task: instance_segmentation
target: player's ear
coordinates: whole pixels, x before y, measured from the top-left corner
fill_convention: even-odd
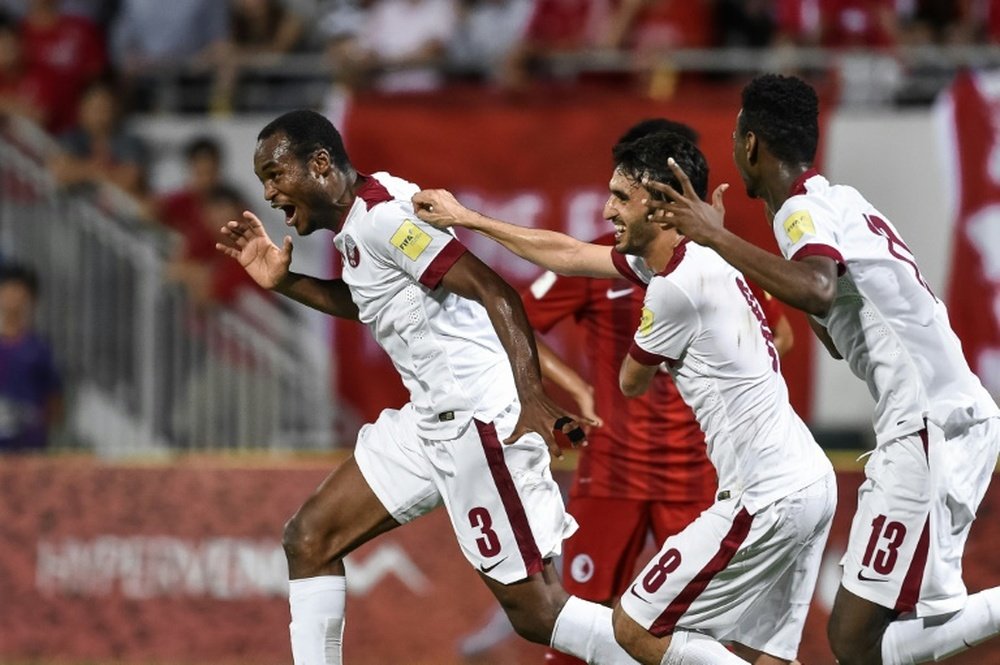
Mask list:
[[[747,162],[750,164],[756,164],[758,157],[759,143],[755,133],[751,131],[745,133],[744,149],[746,152]]]
[[[313,152],[310,158],[310,165],[315,171],[317,175],[324,176],[329,174],[332,167],[332,164],[328,150],[321,148]]]

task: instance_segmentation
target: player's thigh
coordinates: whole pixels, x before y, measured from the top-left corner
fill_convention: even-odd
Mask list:
[[[456,440],[428,443],[428,456],[435,471],[435,479],[463,554],[478,571],[504,584],[510,584],[542,571],[545,560],[561,554],[563,540],[575,531],[576,523],[565,510],[560,489],[552,477],[547,447],[539,435],[530,432],[511,445],[501,443],[512,430],[517,419],[517,409],[511,408],[488,423],[474,419]]]
[[[605,603],[620,595],[632,578],[637,559],[644,546],[649,528],[650,501],[575,496],[570,498],[567,508],[579,525],[579,529],[564,542],[563,561],[563,585],[569,593],[588,600]]]
[[[961,551],[977,506],[990,476],[982,471],[983,459],[968,459],[970,451],[962,439],[945,440],[939,429],[931,428],[882,444],[872,454],[865,466],[866,479],[859,489],[857,510],[853,520],[847,549],[842,560],[843,570],[842,586],[853,595],[895,612],[916,611],[923,616],[958,610],[964,601],[965,591],[960,569]]]
[[[806,545],[815,543],[815,551],[821,551],[835,507],[835,484],[831,475],[751,516],[736,498],[717,502],[680,533],[669,538],[622,597],[621,606],[634,620],[655,636],[669,635],[677,628],[700,631],[722,640],[749,615],[756,601],[768,598],[774,587],[785,579],[803,581],[793,570]],[[805,594],[810,596],[814,573]]]
[[[796,655],[815,587],[836,505],[836,480],[832,473],[828,477],[766,508],[764,512],[771,514],[754,516],[771,522],[774,528],[762,538],[767,544],[782,543],[771,552],[762,551],[755,555],[756,566],[770,571],[768,585],[749,606],[734,627],[720,636],[724,640],[749,647],[752,651],[771,656],[779,660],[792,661]]]

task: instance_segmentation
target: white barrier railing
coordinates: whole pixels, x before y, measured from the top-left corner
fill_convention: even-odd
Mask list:
[[[0,257],[25,263],[37,270],[43,283],[38,322],[51,342],[66,379],[70,410],[70,438],[105,455],[122,455],[194,450],[243,449],[313,449],[330,447],[337,414],[332,404],[326,367],[313,361],[324,342],[308,335],[295,313],[252,292],[242,297],[240,308],[200,310],[190,304],[181,288],[163,278],[174,239],[167,231],[130,219],[126,205],[93,192],[61,193],[44,168],[47,138],[29,125],[11,122],[0,131]]]

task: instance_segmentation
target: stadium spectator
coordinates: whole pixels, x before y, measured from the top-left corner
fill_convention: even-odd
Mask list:
[[[521,41],[532,11],[532,0],[463,0],[460,4],[458,28],[448,47],[448,58],[449,68],[462,78],[486,81],[494,80],[499,74],[501,67],[517,44]]]
[[[210,106],[213,111],[219,113],[229,113],[237,101],[234,97],[238,92],[239,79],[245,74],[244,67],[248,61],[259,61],[270,56],[280,56],[291,52],[303,44],[305,33],[305,18],[284,0],[232,0],[230,14],[230,38],[224,49],[220,48],[216,58],[216,70]]]
[[[146,195],[146,150],[141,140],[124,128],[117,89],[110,79],[101,79],[89,85],[81,102],[79,127],[60,137],[61,151],[50,161],[50,167],[57,181],[64,186],[96,185],[109,183],[140,199]]]
[[[811,86],[796,78],[762,74],[745,86],[733,136],[734,158],[748,194],[765,202],[781,257],[741,239],[725,227],[721,189],[711,205],[657,182],[649,186],[667,199],[650,201],[656,212],[651,217],[695,242],[709,247],[781,300],[808,313],[813,331],[834,358],[843,359],[868,387],[875,404],[876,449],[869,456],[842,568],[841,582],[827,627],[831,645],[839,663],[897,665],[938,661],[1000,634],[1000,586],[969,595],[962,578],[962,558],[966,540],[1000,455],[1000,409],[969,367],[944,305],[927,285],[914,256],[894,225],[853,187],[832,184],[813,167],[819,137],[818,98]],[[675,167],[674,178],[687,181]]]
[[[517,45],[511,49],[499,73],[499,80],[504,87],[514,90],[522,89],[534,79],[549,75],[542,61],[551,56],[582,51],[597,44],[599,31],[598,24],[607,17],[606,7],[599,3],[588,0],[537,0],[523,37]]]
[[[76,124],[79,104],[85,88],[106,70],[107,60],[103,38],[97,26],[85,17],[63,13],[60,9],[58,0],[30,0],[27,13],[21,22],[22,47],[26,66],[47,73],[51,78],[51,84],[59,94],[48,124],[54,133],[68,130]]]
[[[774,2],[770,0],[718,0],[715,7],[716,44],[723,47],[758,48],[766,48],[771,45],[776,33]]]
[[[163,195],[157,202],[157,220],[183,235],[189,227],[202,228],[206,226],[204,220],[206,215],[205,206],[209,194],[213,189],[222,184],[221,168],[222,156],[222,147],[216,139],[208,136],[199,136],[190,141],[184,148],[186,183],[180,188]],[[210,244],[214,246],[214,238]]]
[[[181,100],[181,105],[205,108],[212,69],[226,48],[229,37],[229,3],[223,0],[173,0],[166,2],[143,0],[121,0],[117,16],[112,25],[110,38],[112,59],[117,69],[122,75],[129,101],[128,108],[147,108],[156,104],[156,68],[164,66],[184,66],[187,79],[193,88],[203,87],[204,91],[196,100]]]
[[[56,128],[51,121],[57,114],[58,100],[60,95],[51,76],[37,67],[29,67],[24,60],[20,34],[14,22],[5,15],[0,14],[0,115],[7,114],[19,115],[30,119],[51,131]]]
[[[39,295],[38,277],[31,269],[20,265],[7,264],[0,266],[0,452],[27,452],[43,450],[47,446],[51,430],[61,422],[63,413],[62,384],[50,346],[35,330],[35,309]]]

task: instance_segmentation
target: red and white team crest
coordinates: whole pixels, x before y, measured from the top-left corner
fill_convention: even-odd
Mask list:
[[[351,267],[358,267],[360,260],[360,256],[358,248],[353,238],[349,235],[345,236],[344,251],[345,257]]]
[[[574,557],[571,563],[570,572],[573,580],[579,583],[584,583],[588,581],[593,577],[595,570],[595,565],[593,560],[588,554],[582,553]]]

